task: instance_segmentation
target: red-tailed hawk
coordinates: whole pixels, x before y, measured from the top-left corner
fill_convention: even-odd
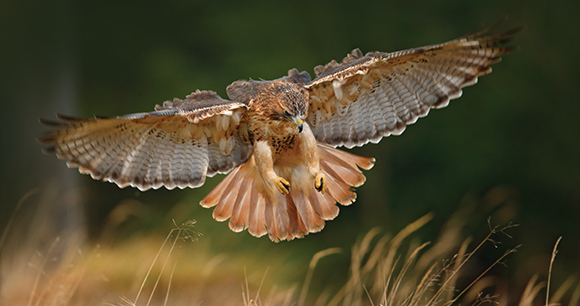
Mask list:
[[[206,177],[230,172],[201,202],[202,207],[215,207],[213,217],[220,222],[229,219],[229,227],[237,232],[247,229],[253,235],[259,237],[267,233],[272,241],[289,240],[320,231],[327,220],[333,220],[340,212],[336,204],[348,205],[355,201],[356,195],[351,188],[361,186],[366,180],[360,169],[369,170],[375,159],[357,156],[335,148],[342,146],[349,148],[370,142],[377,143],[385,136],[402,134],[406,126],[427,115],[430,109],[446,107],[450,99],[460,97],[462,87],[476,83],[478,76],[491,72],[489,65],[500,60],[500,56],[513,50],[505,46],[519,29],[492,35],[489,29],[445,43],[390,53],[375,52],[364,55],[357,48],[339,63],[333,61],[324,66],[315,67],[316,77],[313,81],[308,73],[292,69],[287,76],[271,81],[236,81],[227,87],[228,101],[211,91],[196,91],[183,100],[175,99],[156,106],[155,111],[108,118],[80,119],[61,116],[59,122],[41,121],[58,129],[49,131],[39,138],[40,143],[48,145],[45,151],[67,161],[68,167],[78,167],[81,173],[90,174],[92,178],[116,183],[120,187],[132,186],[141,190],[156,189],[164,186],[168,189],[202,186]]]

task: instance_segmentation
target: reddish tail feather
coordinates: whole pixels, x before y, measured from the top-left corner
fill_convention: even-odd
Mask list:
[[[239,232],[245,229],[254,236],[259,237],[267,233],[272,241],[291,240],[295,238],[301,238],[308,234],[322,230],[326,220],[332,220],[338,215],[339,209],[336,204],[349,205],[355,201],[356,195],[352,188],[362,185],[365,181],[365,177],[359,168],[367,170],[373,167],[374,158],[363,157],[348,153],[323,144],[318,144],[321,170],[325,174],[328,190],[324,195],[314,189],[314,179],[300,171],[275,168],[277,172],[292,173],[288,179],[291,185],[290,193],[286,195],[278,194],[272,197],[268,195],[258,173],[253,157],[244,164],[236,168],[223,179],[200,203],[205,208],[215,207],[213,217],[220,222],[229,219],[229,226],[234,232]]]

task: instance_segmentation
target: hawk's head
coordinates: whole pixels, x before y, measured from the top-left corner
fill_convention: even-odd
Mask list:
[[[275,102],[271,110],[270,116],[274,119],[283,120],[289,120],[298,126],[299,132],[302,132],[303,127],[303,123],[307,115],[307,103],[305,94],[301,87],[295,84],[281,80],[273,81],[271,92],[276,98]]]
[[[280,79],[271,81],[237,81],[230,85],[227,90],[230,98],[236,101],[239,101],[248,105],[253,104],[255,110],[263,116],[270,120],[278,121],[285,120],[293,122],[301,133],[303,125],[307,115],[307,93],[300,85],[290,82],[285,79]]]

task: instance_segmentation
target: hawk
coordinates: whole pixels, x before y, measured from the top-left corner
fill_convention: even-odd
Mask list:
[[[227,87],[228,101],[212,91],[195,91],[184,99],[175,99],[156,106],[154,111],[107,118],[81,119],[58,115],[59,121],[40,121],[57,128],[46,132],[37,140],[46,146],[44,153],[55,153],[58,158],[67,160],[67,167],[78,167],[80,173],[88,174],[94,179],[112,182],[123,188],[129,185],[143,191],[149,189],[198,187],[204,184],[206,177],[229,173],[200,203],[205,208],[215,207],[213,217],[220,222],[229,219],[229,228],[237,233],[244,230],[257,237],[267,234],[272,241],[292,240],[323,229],[326,220],[333,220],[340,213],[337,204],[348,205],[357,199],[353,187],[359,187],[366,181],[362,171],[372,169],[375,159],[354,155],[338,149],[379,142],[383,137],[402,134],[406,126],[427,115],[430,109],[446,107],[450,99],[458,98],[462,93],[461,88],[476,83],[478,76],[491,72],[489,65],[499,61],[501,56],[514,49],[507,45],[520,29],[493,34],[493,27],[445,43],[390,53],[372,52],[364,55],[356,48],[339,63],[334,60],[324,66],[315,67],[316,78],[312,80],[309,73],[291,69],[285,77],[273,80],[237,80]]]

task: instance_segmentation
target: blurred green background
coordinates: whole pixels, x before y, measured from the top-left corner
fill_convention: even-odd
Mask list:
[[[580,47],[580,1],[361,1],[295,1],[291,2],[207,1],[15,1],[0,2],[0,100],[4,109],[0,123],[1,177],[0,228],[4,228],[18,201],[30,190],[39,191],[17,213],[18,233],[32,235],[38,223],[26,221],[31,212],[40,212],[51,224],[45,235],[59,235],[72,241],[97,240],[114,225],[108,239],[123,239],[132,235],[157,232],[163,237],[175,222],[197,219],[196,230],[203,233],[202,241],[218,252],[255,256],[276,267],[293,261],[306,263],[317,250],[337,246],[348,249],[358,237],[377,225],[385,232],[395,232],[430,211],[436,218],[419,233],[425,240],[436,237],[449,215],[466,206],[475,207],[465,227],[465,235],[485,236],[489,215],[493,223],[512,221],[521,225],[511,231],[510,245],[524,244],[508,262],[513,279],[524,284],[533,273],[546,274],[552,248],[558,236],[564,236],[554,271],[563,278],[580,270],[580,62],[577,54]],[[276,79],[295,67],[313,74],[313,66],[341,59],[355,47],[368,51],[393,51],[446,41],[500,21],[508,15],[503,30],[525,24],[528,28],[517,36],[518,52],[505,56],[491,75],[480,78],[478,84],[465,89],[462,97],[407,128],[401,137],[384,138],[381,143],[351,150],[357,154],[376,157],[376,166],[366,173],[367,183],[358,189],[358,200],[327,225],[323,231],[300,240],[275,244],[264,237],[255,239],[246,232],[236,233],[211,218],[211,210],[201,208],[198,203],[222,177],[211,178],[201,189],[146,191],[119,188],[113,184],[93,181],[52,156],[43,156],[34,138],[44,130],[36,118],[54,118],[55,112],[77,116],[110,116],[152,110],[154,105],[176,97],[182,98],[196,89],[214,90],[224,98],[226,86],[237,79]],[[346,255],[325,267],[332,274],[332,269],[349,261]],[[266,261],[271,254],[283,254],[288,261],[275,263]],[[128,214],[115,221],[120,207],[130,207]],[[306,269],[288,272],[301,279]]]

